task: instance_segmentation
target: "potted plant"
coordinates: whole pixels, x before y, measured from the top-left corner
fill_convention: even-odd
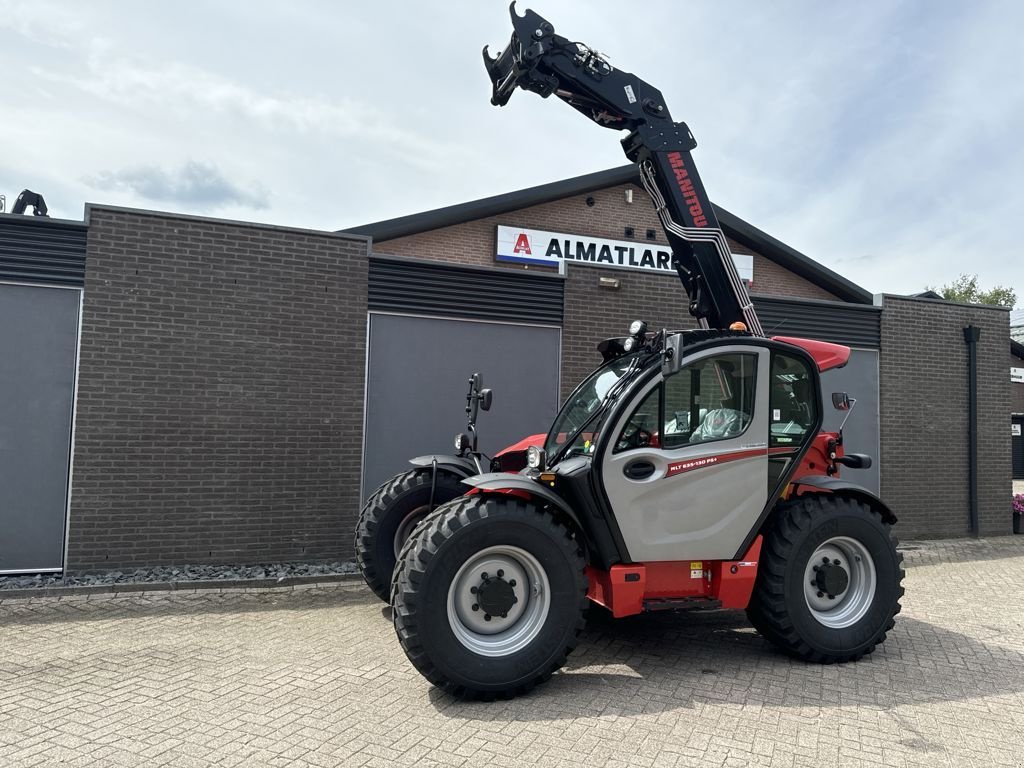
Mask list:
[[[1018,494],[1013,497],[1013,534],[1021,534],[1021,518],[1024,513],[1024,494]]]

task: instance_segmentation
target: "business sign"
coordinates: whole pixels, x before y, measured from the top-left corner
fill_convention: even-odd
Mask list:
[[[624,269],[634,269],[652,272],[676,274],[671,265],[671,251],[667,245],[613,240],[497,225],[496,261],[557,267],[563,274],[567,263]],[[732,257],[741,278],[750,284],[753,277],[753,256],[733,253]]]
[[[1024,368],[1010,367],[1010,376],[1011,382],[1018,383],[1024,383]]]
[[[1011,432],[1012,436],[1021,436],[1022,427],[1021,424],[1012,424],[1011,427],[1012,427]]]

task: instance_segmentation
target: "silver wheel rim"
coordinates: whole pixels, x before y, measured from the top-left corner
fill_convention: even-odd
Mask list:
[[[812,616],[822,625],[835,630],[852,626],[866,615],[874,601],[877,585],[876,571],[872,557],[865,546],[855,539],[847,537],[832,537],[818,546],[805,568],[804,581],[805,600]],[[819,574],[820,568],[840,568],[844,570],[848,578],[845,588],[829,595],[827,590],[821,588]]]
[[[464,647],[482,656],[497,657],[510,655],[528,646],[540,632],[544,625],[550,609],[550,586],[545,570],[533,555],[519,547],[499,545],[487,548],[473,555],[459,569],[448,588],[447,611],[449,623],[455,636]],[[484,573],[490,578],[498,577],[509,583],[516,601],[504,616],[486,614],[480,607],[474,590],[484,583]]]
[[[393,547],[396,560],[398,559],[401,550],[405,542],[419,523],[423,520],[426,515],[429,507],[425,505],[415,509],[404,518],[399,525],[396,531],[393,542]]]

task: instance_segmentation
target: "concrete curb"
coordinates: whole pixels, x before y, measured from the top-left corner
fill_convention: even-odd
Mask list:
[[[176,591],[183,592],[210,591],[284,591],[310,587],[362,583],[360,573],[348,574],[333,574],[306,576],[294,576],[277,579],[271,578],[194,580],[151,582],[126,582],[122,583],[34,587],[0,590],[0,601],[15,599],[83,596],[95,594],[109,594]]]

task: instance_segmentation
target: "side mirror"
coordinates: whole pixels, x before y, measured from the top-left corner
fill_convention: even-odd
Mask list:
[[[480,409],[486,412],[490,410],[493,398],[493,393],[491,389],[484,389],[479,391],[479,401]]]
[[[836,392],[832,394],[832,400],[834,408],[838,410],[847,411],[851,409],[852,405],[849,395],[845,392]]]
[[[470,378],[470,386],[473,391],[479,391],[482,386],[482,375],[478,372],[473,374]]]
[[[683,352],[683,337],[681,333],[675,333],[665,337],[662,361],[662,374],[667,377],[679,371],[681,367]]]

